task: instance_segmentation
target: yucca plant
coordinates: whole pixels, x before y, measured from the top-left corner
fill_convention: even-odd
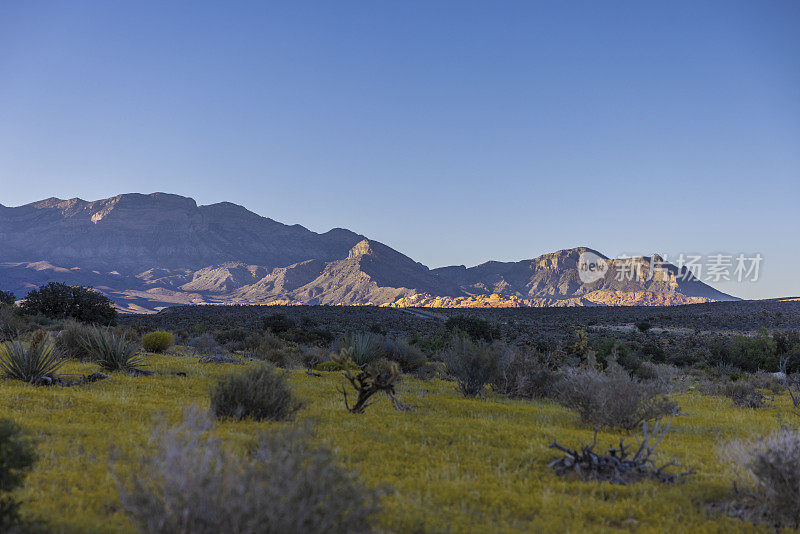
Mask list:
[[[340,346],[340,356],[346,360],[350,360],[360,367],[365,365],[382,357],[385,351],[382,336],[366,332],[355,332],[342,339]]]
[[[115,333],[111,331],[105,331],[95,327],[82,341],[84,348],[90,359],[107,371],[121,371],[130,373],[143,372],[139,367],[147,365],[145,356],[138,352],[137,347],[126,339],[124,335]]]
[[[58,369],[63,365],[63,359],[50,340],[35,338],[32,342],[11,341],[0,346],[0,371],[5,377],[33,383],[42,383],[48,378],[53,378]]]

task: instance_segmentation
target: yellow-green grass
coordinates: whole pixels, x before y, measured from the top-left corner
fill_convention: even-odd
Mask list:
[[[791,411],[786,395],[778,399],[774,407],[758,410],[732,408],[727,398],[684,395],[677,398],[685,414],[673,420],[672,432],[658,448],[664,461],[674,457],[684,466],[699,472],[674,486],[648,482],[627,486],[562,480],[546,467],[558,455],[547,446],[556,438],[569,447],[591,440],[592,434],[575,415],[553,403],[513,401],[490,394],[485,400],[460,398],[451,382],[405,379],[399,393],[403,401],[417,406],[413,413],[396,411],[384,396],[360,416],[347,413],[336,387],[344,381],[339,372],[316,377],[294,370],[290,378],[304,406],[294,423],[225,422],[218,425],[220,435],[235,444],[248,443],[260,430],[310,421],[317,439],[335,448],[345,466],[357,470],[367,486],[390,488],[377,521],[382,530],[393,532],[437,532],[626,531],[723,532],[760,530],[751,524],[707,512],[708,504],[731,498],[732,484],[725,462],[720,459],[720,445],[734,439],[777,430],[779,409],[786,419]],[[13,418],[37,438],[40,460],[19,493],[24,517],[46,521],[53,532],[133,532],[135,527],[120,508],[117,490],[109,465],[124,474],[126,463],[112,458],[148,453],[150,435],[158,416],[176,422],[187,405],[208,406],[208,392],[218,376],[243,370],[242,366],[199,363],[195,358],[161,355],[149,359],[154,376],[132,377],[115,373],[110,380],[74,387],[36,387],[12,380],[0,380],[0,416]],[[69,363],[62,372],[78,375],[95,371],[93,364]],[[597,440],[605,447],[618,439],[619,433],[600,433]]]

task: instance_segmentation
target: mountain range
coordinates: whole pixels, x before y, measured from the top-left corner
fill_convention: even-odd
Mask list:
[[[29,290],[51,281],[94,287],[109,296],[125,312],[147,312],[178,304],[302,304],[462,307],[644,305],[672,305],[733,299],[667,263],[650,279],[620,279],[616,274],[620,262],[629,261],[645,272],[662,263],[658,255],[625,260],[611,259],[587,247],[567,249],[516,262],[489,261],[474,267],[456,266],[431,269],[382,243],[339,227],[319,234],[298,225],[286,225],[227,202],[198,206],[194,199],[166,193],[141,194],[133,193],[96,201],[48,199],[17,207],[0,206],[0,289],[12,291],[22,299]],[[604,275],[588,284],[581,280],[578,263],[583,254],[594,254],[609,266]]]

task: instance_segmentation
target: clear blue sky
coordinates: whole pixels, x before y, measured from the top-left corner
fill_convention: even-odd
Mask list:
[[[16,205],[51,196],[92,200],[126,192],[166,191],[194,197],[201,204],[228,200],[285,223],[299,223],[317,231],[344,226],[385,243],[432,267],[528,258],[562,248],[586,244],[608,254],[759,252],[764,256],[759,284],[714,284],[744,298],[800,295],[800,1],[625,2],[217,2],[2,2],[0,13],[0,204]]]

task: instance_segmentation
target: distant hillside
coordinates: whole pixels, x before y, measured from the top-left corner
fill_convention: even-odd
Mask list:
[[[288,226],[227,202],[198,207],[194,199],[156,192],[150,195],[126,194],[98,201],[48,199],[18,207],[0,206],[0,289],[14,291],[20,299],[32,288],[51,281],[94,286],[110,296],[124,310],[139,312],[150,311],[174,304],[227,303],[258,304],[327,304],[404,306],[471,307],[638,305],[669,305],[736,299],[690,277],[684,281],[675,266],[668,266],[651,280],[617,280],[615,269],[617,262],[585,247],[562,250],[533,259],[507,263],[491,261],[474,267],[452,266],[432,270],[385,245],[342,228],[319,234],[298,225]],[[579,276],[578,259],[586,251],[606,260],[610,268],[602,278],[586,285]],[[634,261],[647,271],[657,258],[639,257]]]

